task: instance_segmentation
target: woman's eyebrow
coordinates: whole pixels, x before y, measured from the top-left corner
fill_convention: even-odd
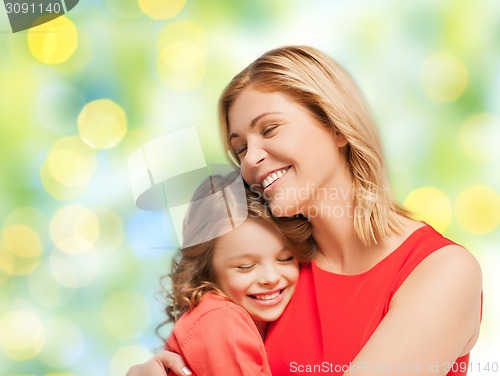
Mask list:
[[[281,114],[281,112],[266,112],[257,116],[251,121],[249,126],[251,130],[253,128],[254,128],[258,121],[262,118],[268,115],[279,114]],[[230,142],[233,138],[236,138],[240,136],[236,133],[231,133],[230,137],[229,138]]]

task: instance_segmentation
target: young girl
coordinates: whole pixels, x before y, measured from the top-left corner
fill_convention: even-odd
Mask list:
[[[290,301],[298,279],[299,271],[298,260],[302,261],[312,255],[314,248],[309,223],[302,218],[286,219],[273,219],[258,196],[248,191],[246,202],[239,203],[229,186],[230,177],[213,176],[206,180],[196,191],[183,224],[183,244],[192,244],[181,249],[179,262],[173,264],[173,271],[170,275],[172,290],[167,292],[169,303],[166,308],[166,314],[176,323],[165,348],[182,355],[194,375],[271,375],[263,342],[268,322],[276,320]],[[248,218],[231,231],[212,239],[216,235],[226,231],[223,226],[229,212],[235,213],[235,209],[226,207],[228,202],[232,205],[245,205],[248,209]],[[203,198],[214,197],[214,193],[224,190],[224,199],[210,199],[208,206],[202,203]],[[193,238],[197,240],[202,242],[193,245]]]

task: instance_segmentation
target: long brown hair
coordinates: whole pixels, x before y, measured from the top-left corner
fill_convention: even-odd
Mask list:
[[[399,232],[402,228],[401,216],[407,216],[407,212],[396,203],[390,190],[379,137],[361,93],[355,82],[343,68],[323,52],[308,46],[287,46],[266,52],[233,78],[221,95],[219,103],[219,112],[221,132],[227,155],[238,164],[238,157],[230,144],[228,111],[240,93],[249,86],[264,92],[283,92],[301,105],[326,127],[342,134],[348,142],[346,149],[346,158],[350,171],[355,192],[354,230],[357,236],[365,245],[374,244],[391,234]]]

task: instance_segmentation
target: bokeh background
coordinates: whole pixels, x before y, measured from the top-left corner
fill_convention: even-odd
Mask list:
[[[170,132],[195,125],[208,163],[225,163],[218,135],[216,105],[220,92],[230,78],[264,51],[285,44],[309,44],[324,50],[347,68],[366,94],[382,136],[393,187],[400,202],[448,236],[470,249],[482,265],[484,276],[484,311],[481,337],[472,354],[472,375],[500,375],[499,301],[500,267],[500,2],[496,0],[343,0],[323,1],[249,0],[245,1],[175,0],[83,0],[69,14],[25,32],[12,34],[4,7],[0,12],[0,375],[42,375],[46,376],[123,375],[131,364],[144,361],[162,344],[154,329],[163,319],[158,277],[167,272],[177,241],[167,213],[143,211],[134,206],[127,169],[127,159],[137,148]],[[189,153],[178,153],[176,163],[189,159]]]

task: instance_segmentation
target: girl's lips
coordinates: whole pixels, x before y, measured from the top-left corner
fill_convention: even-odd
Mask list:
[[[283,298],[283,293],[285,289],[280,289],[282,290],[277,290],[273,292],[268,292],[251,295],[248,296],[251,298],[257,303],[261,305],[268,306],[275,305],[281,302]]]

